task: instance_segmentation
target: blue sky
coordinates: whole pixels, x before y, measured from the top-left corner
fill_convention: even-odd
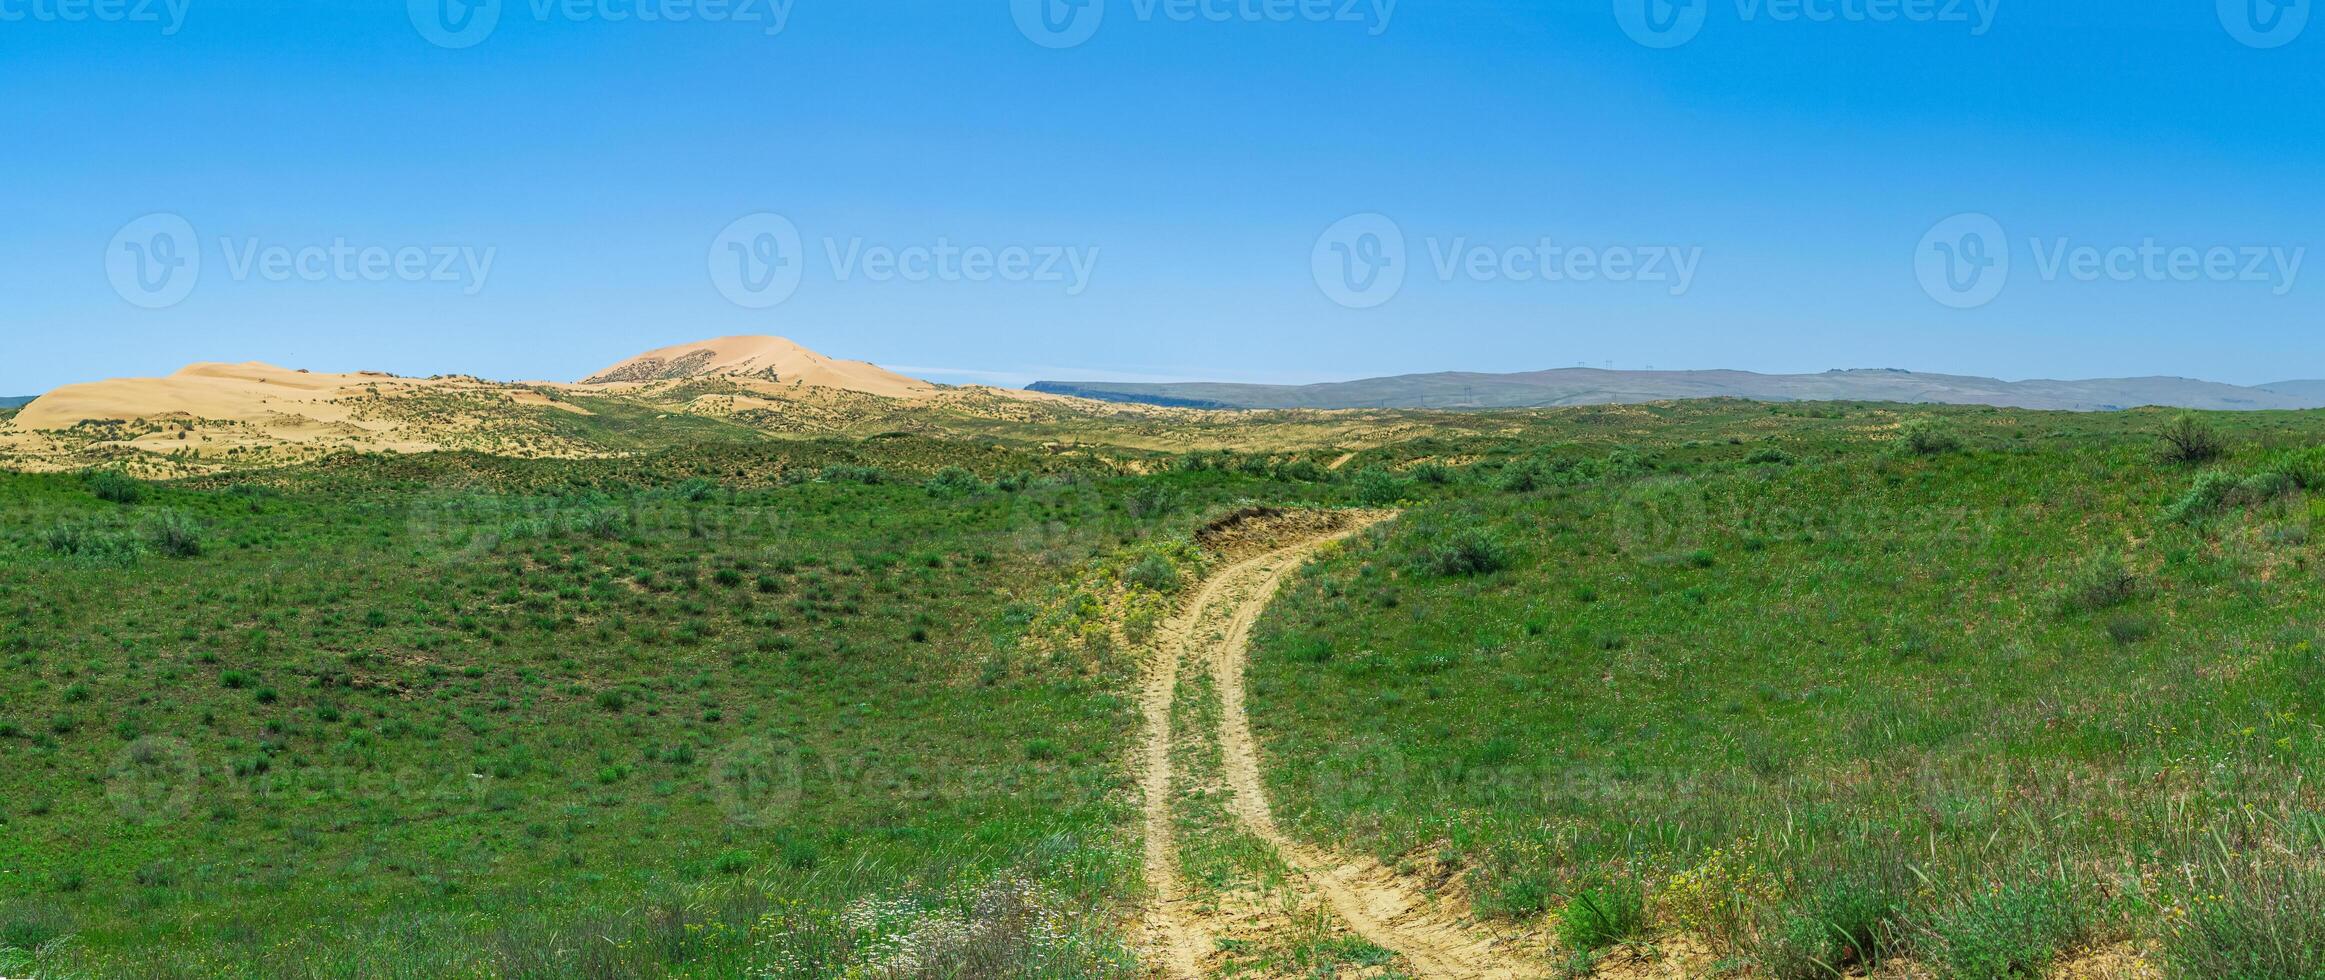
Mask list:
[[[488,33],[450,34],[441,0],[0,0],[0,395],[213,360],[567,380],[639,351],[686,339],[760,332],[950,380],[1137,378],[1309,381],[1439,369],[1516,370],[1575,365],[1797,371],[1888,366],[2019,378],[2178,374],[2249,383],[2325,374],[2325,255],[2303,267],[2325,200],[2325,27],[2268,1],[1760,0],[1501,2],[1462,0],[1096,0],[1046,11],[1069,34],[1045,34],[1029,0],[500,0]],[[1965,260],[1961,228],[1991,229],[2010,264],[1998,293],[1929,282],[1933,255]],[[1399,286],[1355,301],[1329,280],[1379,258],[1383,230],[1402,242]],[[742,296],[714,267],[772,255],[797,279]],[[200,266],[163,265],[162,236],[182,234]],[[1602,270],[1586,281],[1540,279],[1545,242],[1557,267]],[[1637,2],[1682,32],[1635,37]],[[1370,240],[1329,240],[1354,215]]]

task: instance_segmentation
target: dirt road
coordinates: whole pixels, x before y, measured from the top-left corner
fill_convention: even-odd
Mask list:
[[[1544,975],[1543,970],[1438,904],[1424,889],[1374,861],[1346,857],[1288,838],[1275,825],[1245,704],[1244,672],[1251,629],[1283,583],[1318,547],[1353,536],[1391,515],[1364,512],[1318,526],[1312,513],[1278,547],[1235,562],[1206,580],[1181,613],[1165,625],[1144,692],[1145,867],[1158,896],[1149,923],[1151,945],[1173,977],[1196,978],[1212,945],[1200,911],[1187,906],[1177,876],[1171,814],[1173,733],[1170,710],[1182,669],[1208,670],[1221,700],[1219,740],[1235,814],[1249,832],[1270,846],[1356,935],[1400,955],[1407,972],[1426,980],[1497,980]]]

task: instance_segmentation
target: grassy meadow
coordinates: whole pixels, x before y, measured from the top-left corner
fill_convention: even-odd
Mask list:
[[[687,450],[644,459],[576,464],[454,456],[363,459],[207,482],[146,484],[111,475],[0,475],[0,976],[61,977],[390,976],[1131,976],[1117,921],[1141,894],[1123,745],[1134,736],[1134,667],[1102,643],[1082,644],[1060,589],[1119,553],[1174,539],[1236,501],[1321,499],[1343,491],[1314,468],[1178,471],[1138,480],[1090,465],[902,439]]]
[[[1247,503],[1402,508],[1403,517],[1333,550],[1289,584],[1256,633],[1249,703],[1287,831],[1441,873],[1484,915],[1551,928],[1574,971],[1608,948],[1689,939],[1738,976],[1821,977],[1909,962],[1939,977],[2026,977],[2091,950],[2138,949],[2178,977],[2325,977],[2325,812],[2309,774],[2325,756],[2325,602],[2309,497],[2325,483],[2325,415],[2209,416],[2166,453],[2174,416],[1715,403],[1466,416],[1457,428],[1385,415],[1400,437],[1359,453],[1061,453],[919,436],[698,445],[603,461],[373,455],[157,484],[111,474],[0,474],[0,975],[44,977],[1133,977],[1140,901],[1136,640],[1206,568],[1194,529]],[[1279,881],[1282,869],[1200,798],[1183,811],[1188,877],[1205,893]],[[1378,967],[1387,951],[1333,939],[1321,920],[1282,947],[1229,952],[1273,974],[1334,977]],[[1216,707],[1196,681],[1179,707],[1190,732]],[[1194,779],[1217,767],[1199,740],[1181,759]]]
[[[2188,427],[2194,445],[2169,450],[2166,413],[2077,416],[1971,409],[1914,419],[1844,405],[1661,409],[1658,423],[1599,434],[1577,413],[1571,440],[1433,475],[1466,486],[1343,549],[1272,606],[1255,641],[1251,708],[1270,763],[1280,817],[1307,836],[1411,863],[1463,870],[1462,888],[1483,913],[1524,921],[1550,915],[1575,970],[1605,947],[1684,936],[1713,946],[1719,971],[1807,979],[1904,960],[1945,978],[2036,976],[2079,953],[2131,944],[2176,977],[2325,977],[2325,806],[2313,775],[2325,757],[2325,587],[2311,530],[2325,420],[2308,413],[2217,417]]]

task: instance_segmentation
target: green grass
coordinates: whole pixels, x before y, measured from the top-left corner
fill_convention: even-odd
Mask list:
[[[1451,493],[1362,538],[1284,593],[1257,635],[1251,695],[1280,811],[1298,834],[1390,858],[1427,849],[1456,859],[1481,910],[1515,920],[1564,913],[1612,888],[1642,890],[1654,930],[1693,933],[1775,975],[1832,976],[1825,968],[1901,954],[1961,977],[2023,975],[2092,944],[2164,942],[2176,964],[2235,962],[2228,947],[2287,950],[2248,958],[2268,968],[2174,967],[2184,976],[2258,976],[2325,957],[2325,940],[2292,912],[2313,901],[2325,812],[2312,775],[2325,758],[2319,623],[2325,601],[2303,482],[2271,476],[2272,458],[2325,439],[2325,417],[2291,413],[2214,418],[2232,447],[2226,486],[2194,516],[2175,504],[2203,477],[2156,454],[2159,413],[2083,416],[1964,409],[1900,429],[1888,413],[1849,406],[1685,406],[1608,435],[1577,427],[1573,441],[1473,461]],[[1594,916],[1569,945],[1610,941]]]
[[[1137,465],[923,436],[715,443],[598,461],[358,456],[175,483],[0,473],[0,974],[49,977],[652,976],[809,978],[883,969],[936,976],[1131,977],[1140,821],[1126,764],[1136,735],[1137,640],[1207,564],[1188,541],[1206,519],[1248,503],[1402,506],[1404,517],[1356,539],[1290,583],[1257,632],[1250,695],[1279,818],[1291,832],[1391,859],[1421,852],[1463,868],[1463,889],[1488,916],[1554,924],[1574,951],[1689,932],[1763,975],[1810,978],[1901,957],[1958,977],[2022,975],[2096,945],[2150,941],[2173,977],[2320,977],[2325,807],[2310,776],[2325,759],[2325,565],[2309,529],[2325,505],[2325,416],[2299,412],[2204,418],[2225,453],[2191,466],[2157,452],[2169,415],[1711,403],[1493,415],[1366,414],[1412,435],[1329,469],[1345,449],[1137,454]],[[1197,889],[1265,894],[1284,869],[1199,794],[1181,802],[1184,868]],[[1241,960],[1314,976],[1376,969],[1390,957],[1315,920]],[[1190,788],[1217,766],[1210,746],[1181,744]],[[613,406],[563,423],[636,430]],[[1182,731],[1216,709],[1190,681]]]
[[[363,460],[190,484],[139,484],[106,500],[74,476],[0,476],[0,946],[0,971],[51,976],[830,976],[852,967],[982,963],[966,975],[1129,976],[1119,919],[1141,892],[1125,758],[1135,674],[1115,653],[1028,645],[1029,626],[1073,568],[1150,540],[1183,540],[1205,516],[1251,498],[1282,501],[1337,491],[1228,472],[1173,473],[1137,480],[1088,471],[1000,472],[1014,457],[970,453],[991,475],[926,469],[928,444],[899,439],[876,444],[698,450],[606,463],[539,463],[460,456]],[[814,478],[837,458],[899,466],[879,480]],[[1174,507],[1130,507],[1150,487],[1168,487]],[[86,547],[54,546],[60,527]]]

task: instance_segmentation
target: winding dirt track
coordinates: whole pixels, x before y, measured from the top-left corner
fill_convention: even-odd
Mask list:
[[[1171,815],[1171,711],[1182,657],[1211,670],[1222,704],[1219,737],[1235,813],[1248,831],[1271,846],[1307,886],[1319,893],[1351,931],[1374,944],[1401,954],[1411,972],[1424,980],[1494,980],[1542,975],[1543,970],[1522,968],[1514,951],[1497,951],[1494,940],[1441,909],[1426,892],[1375,861],[1349,858],[1290,839],[1276,827],[1266,796],[1258,752],[1245,709],[1244,672],[1251,629],[1283,582],[1315,549],[1358,533],[1389,515],[1364,514],[1338,529],[1232,565],[1208,579],[1184,611],[1164,626],[1162,647],[1150,671],[1145,693],[1146,870],[1158,896],[1148,928],[1173,977],[1201,978],[1200,961],[1212,945],[1197,913],[1185,907],[1177,877]]]

